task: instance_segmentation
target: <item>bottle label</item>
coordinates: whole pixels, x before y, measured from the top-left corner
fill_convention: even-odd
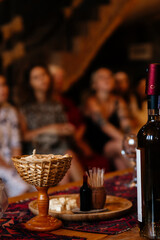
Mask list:
[[[137,205],[138,217],[138,221],[141,222],[142,222],[142,195],[141,180],[141,151],[140,149],[136,149],[136,159],[137,163],[136,161],[137,165]]]

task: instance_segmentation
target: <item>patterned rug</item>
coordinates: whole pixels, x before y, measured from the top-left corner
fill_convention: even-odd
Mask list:
[[[119,176],[106,180],[105,183],[106,190],[108,195],[112,195],[126,198],[133,202],[133,206],[129,214],[125,215],[120,218],[102,221],[82,222],[63,222],[63,228],[67,229],[87,232],[94,233],[98,233],[112,235],[118,234],[129,230],[137,225],[136,214],[136,188],[129,188],[124,185],[131,180],[131,174],[126,174],[128,175]],[[86,239],[84,238],[72,237],[55,235],[48,233],[38,233],[30,232],[23,228],[23,223],[33,217],[33,215],[28,209],[28,203],[34,199],[31,199],[16,203],[10,204],[2,219],[0,219],[0,226],[1,224],[0,233],[1,239],[18,239],[16,240],[25,239],[41,239],[67,239],[71,240],[78,239]],[[79,187],[73,187],[65,191],[57,192],[53,194],[79,193]]]
[[[48,232],[47,233],[37,232],[33,232],[29,231],[24,228],[23,224],[34,216],[29,210],[28,207],[29,202],[35,199],[35,198],[31,199],[30,199],[16,203],[13,203],[9,205],[7,210],[0,221],[0,240],[24,240],[22,239],[31,240],[35,240],[39,239],[48,240],[52,239],[57,240],[85,240],[86,238],[77,237],[73,236],[60,235],[52,234]],[[54,194],[65,194],[66,192],[73,193],[79,189],[77,188],[73,188],[69,190],[62,192],[57,192]]]

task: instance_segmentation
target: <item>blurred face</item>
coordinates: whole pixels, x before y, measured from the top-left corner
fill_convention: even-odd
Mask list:
[[[146,96],[145,91],[146,83],[146,79],[144,78],[142,79],[141,79],[137,87],[137,92],[139,95],[139,96],[143,97],[142,98]]]
[[[107,69],[102,69],[98,70],[95,76],[95,79],[93,84],[93,88],[97,91],[101,91],[110,92],[114,89],[115,85],[115,79],[114,81],[113,75],[111,71]]]
[[[0,104],[1,104],[7,101],[8,97],[9,90],[7,85],[6,82],[5,78],[2,76],[0,76]]]
[[[64,84],[65,73],[63,69],[59,68],[54,68],[53,66],[53,69],[51,65],[49,68],[49,69],[53,77],[54,91],[56,92],[60,92],[60,94],[63,90]]]
[[[119,72],[115,74],[116,87],[118,91],[122,92],[123,93],[127,92],[129,88],[129,80],[127,74],[123,72]]]
[[[49,75],[43,67],[38,66],[36,67],[35,67],[31,70],[30,75],[30,84],[34,91],[47,92],[50,86],[50,77]]]

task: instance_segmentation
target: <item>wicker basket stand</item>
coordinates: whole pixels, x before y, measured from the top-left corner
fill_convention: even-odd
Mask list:
[[[22,156],[13,157],[12,160],[19,174],[24,181],[35,186],[38,191],[38,203],[39,215],[35,217],[28,221],[25,225],[26,228],[32,231],[49,231],[57,229],[62,226],[62,222],[60,220],[48,215],[49,201],[48,193],[48,188],[57,185],[62,179],[70,167],[72,157],[67,154],[63,156],[61,155],[52,155],[51,159],[48,155],[42,155],[36,154],[33,159],[29,156],[24,155]]]

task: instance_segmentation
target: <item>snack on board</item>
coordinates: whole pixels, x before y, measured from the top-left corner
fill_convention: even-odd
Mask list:
[[[56,198],[50,199],[49,204],[49,209],[53,211],[59,212],[70,211],[75,208],[77,207],[77,202],[75,198],[69,197],[59,197],[61,198]]]

